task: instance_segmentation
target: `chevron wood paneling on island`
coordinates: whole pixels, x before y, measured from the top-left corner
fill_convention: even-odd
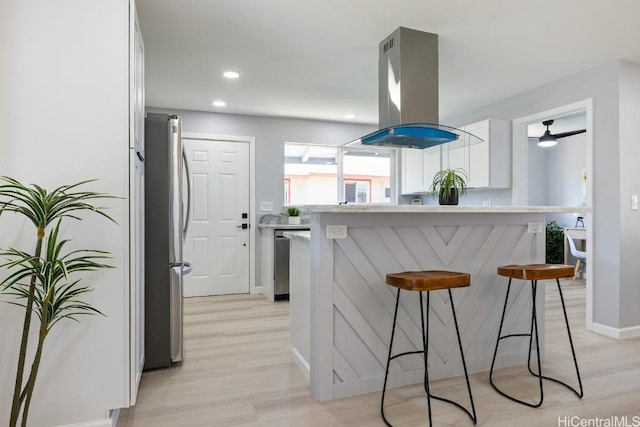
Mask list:
[[[321,401],[381,390],[395,306],[395,289],[385,284],[386,273],[415,270],[442,269],[471,273],[471,287],[452,291],[468,368],[472,372],[489,371],[506,290],[506,280],[496,275],[496,266],[514,263],[544,263],[545,233],[528,233],[528,223],[533,222],[544,224],[546,213],[509,211],[486,213],[469,211],[380,213],[355,211],[351,212],[317,212],[312,214],[311,263],[311,388],[316,398]],[[444,291],[431,293],[429,373],[432,380],[463,374],[448,294]],[[393,354],[422,348],[418,293],[404,292],[401,296]],[[528,333],[531,314],[529,284],[513,287],[506,323],[513,332]],[[419,383],[424,375],[422,354],[391,361],[389,382],[391,387]],[[522,337],[503,342],[498,366],[508,366],[526,361],[529,340]],[[326,239],[326,225],[347,225],[347,239]],[[537,299],[539,310],[544,313],[543,296],[541,291]]]

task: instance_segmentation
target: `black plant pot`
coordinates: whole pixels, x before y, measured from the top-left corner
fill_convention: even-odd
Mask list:
[[[458,189],[454,188],[450,188],[448,193],[447,195],[447,190],[444,190],[440,191],[439,196],[439,204],[442,205],[458,205]]]

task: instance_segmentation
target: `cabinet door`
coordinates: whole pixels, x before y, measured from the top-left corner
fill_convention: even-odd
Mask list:
[[[490,142],[489,121],[485,120],[471,125],[465,126],[465,131],[482,139],[483,141],[469,146],[469,161],[467,173],[468,175],[468,186],[472,188],[480,188],[489,187],[490,183]]]
[[[457,169],[463,169],[468,175],[468,169],[469,149],[468,144],[462,147],[458,146],[457,147],[452,144],[444,144],[442,148],[442,157],[443,161],[442,168]]]
[[[130,258],[130,305],[129,309],[130,335],[129,339],[130,353],[130,367],[129,371],[130,379],[129,400],[131,405],[135,405],[145,359],[144,337],[145,329],[145,282],[144,259],[145,249],[144,244],[145,230],[144,226],[145,210],[145,197],[143,152],[144,148],[144,46],[135,8],[132,3],[130,12],[131,16],[130,39],[130,76],[131,86],[129,96],[130,114],[129,118],[130,124],[129,147],[134,149],[130,150],[130,197],[129,214],[130,228],[129,232]]]
[[[133,14],[130,47],[131,51],[130,56],[130,79],[131,83],[130,94],[130,99],[131,109],[130,118],[131,126],[130,147],[144,155],[144,129],[145,107],[145,69],[144,46],[141,32],[136,14],[134,9]]]
[[[428,190],[432,183],[434,175],[441,170],[441,155],[440,150],[434,152],[430,152],[426,150],[423,150],[423,185],[424,191],[428,191]]]
[[[407,149],[403,148],[401,152],[401,163],[400,167],[401,171],[401,194],[411,194],[425,191],[423,183],[423,163],[422,150],[414,149]]]

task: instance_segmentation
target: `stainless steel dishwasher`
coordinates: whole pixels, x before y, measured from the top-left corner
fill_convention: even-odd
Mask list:
[[[274,232],[274,242],[275,247],[274,254],[274,300],[289,300],[289,286],[290,280],[289,271],[290,243],[289,239],[282,234],[287,230],[276,229]]]

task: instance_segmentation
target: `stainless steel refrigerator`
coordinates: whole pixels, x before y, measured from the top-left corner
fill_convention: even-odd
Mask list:
[[[189,226],[190,195],[189,174],[181,139],[181,118],[174,115],[148,113],[145,122],[145,315],[145,370],[169,366],[174,362],[182,361],[183,355],[183,276],[191,271],[191,265],[183,260],[183,242]]]

